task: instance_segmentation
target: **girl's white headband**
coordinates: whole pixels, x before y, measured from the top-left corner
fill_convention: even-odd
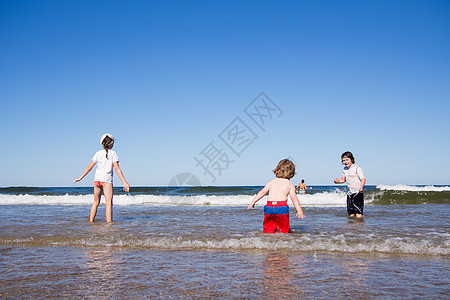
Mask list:
[[[114,138],[111,134],[107,133],[104,133],[106,134],[103,134],[100,140],[100,144],[103,145],[103,140],[107,137],[111,138],[114,142]]]

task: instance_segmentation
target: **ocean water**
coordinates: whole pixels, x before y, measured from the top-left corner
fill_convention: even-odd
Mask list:
[[[335,186],[315,186],[299,197],[306,219],[297,219],[291,201],[291,234],[262,234],[264,197],[252,211],[246,209],[255,194],[262,187],[134,187],[130,193],[123,193],[117,187],[114,198],[114,223],[105,223],[105,208],[102,201],[95,223],[88,223],[89,211],[93,197],[91,188],[46,188],[20,187],[0,188],[0,298],[7,298],[176,298],[247,298],[358,298],[405,298],[448,299],[450,295],[450,229],[449,225],[450,205],[450,186],[399,186],[380,185],[367,187],[365,194],[365,218],[361,220],[346,218],[346,191]]]

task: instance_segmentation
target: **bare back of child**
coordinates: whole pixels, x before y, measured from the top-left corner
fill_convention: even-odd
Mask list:
[[[268,193],[268,201],[287,201],[287,197],[291,192],[292,188],[293,189],[295,194],[295,186],[288,180],[290,179],[282,178],[275,178],[267,184],[269,190]]]
[[[290,160],[281,160],[273,173],[278,177],[268,182],[264,188],[257,193],[247,209],[253,208],[257,202],[265,195],[268,193],[267,203],[264,208],[263,232],[268,233],[274,233],[278,230],[281,233],[287,233],[290,231],[289,214],[289,208],[287,202],[289,195],[297,211],[297,216],[304,219],[304,215],[295,191],[295,186],[288,180],[295,175],[295,166]]]

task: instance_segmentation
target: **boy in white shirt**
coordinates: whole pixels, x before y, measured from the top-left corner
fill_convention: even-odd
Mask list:
[[[343,175],[342,179],[336,178],[333,183],[339,184],[347,182],[348,189],[347,200],[347,210],[349,217],[353,217],[362,218],[363,216],[364,200],[364,196],[363,192],[366,179],[362,170],[361,167],[355,164],[355,160],[353,154],[348,151],[341,155],[342,162],[344,165]]]

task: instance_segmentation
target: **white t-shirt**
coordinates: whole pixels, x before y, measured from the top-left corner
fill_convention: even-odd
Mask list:
[[[111,150],[108,150],[108,160],[106,157],[106,150],[103,149],[97,152],[91,160],[97,163],[97,168],[95,174],[94,181],[99,181],[108,183],[112,183],[113,177],[113,164],[119,161],[118,157],[115,151]]]
[[[361,179],[365,177],[361,167],[355,164],[354,164],[349,168],[344,166],[343,175],[346,179],[347,185],[350,193],[358,193],[361,186]]]

